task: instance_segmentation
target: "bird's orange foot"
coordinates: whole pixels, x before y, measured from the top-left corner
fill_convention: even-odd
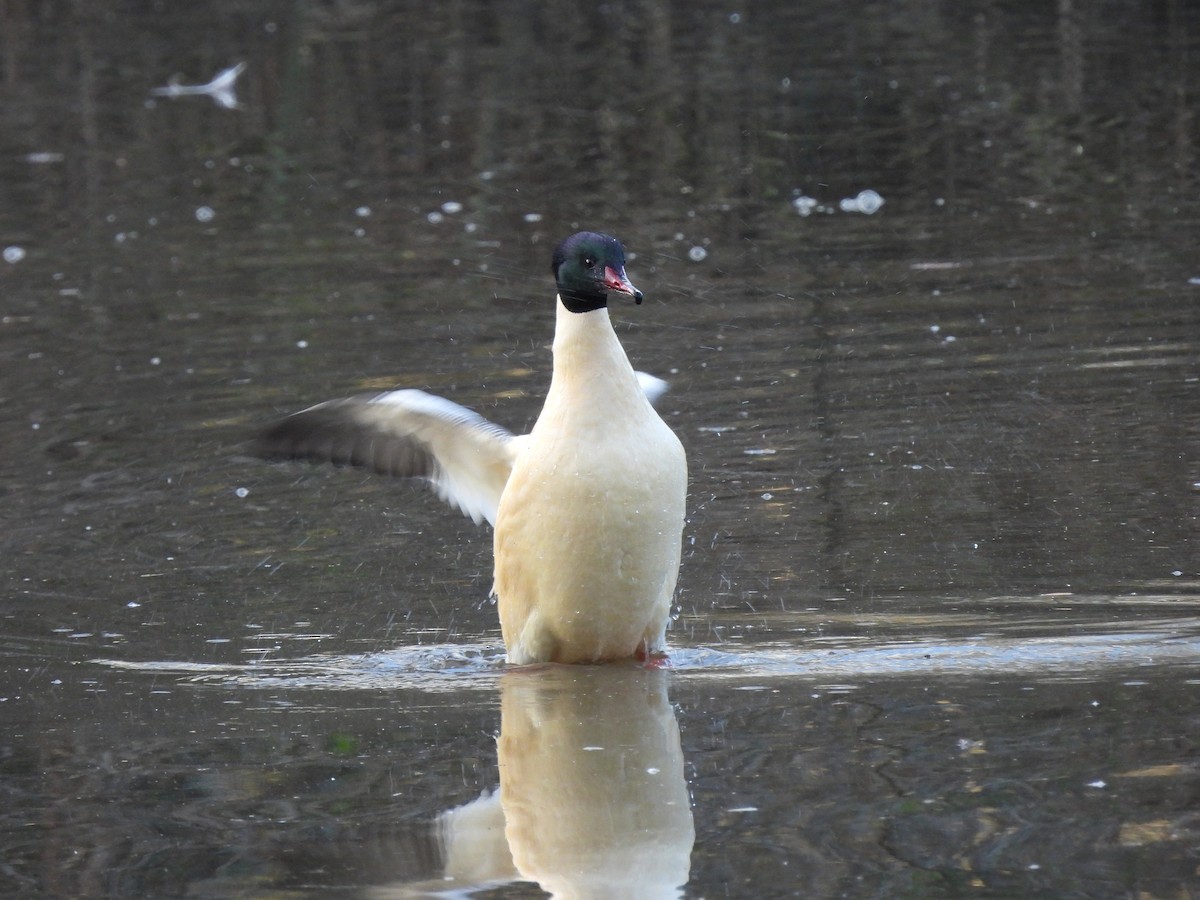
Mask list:
[[[643,663],[645,669],[662,669],[671,668],[671,663],[666,651],[657,651],[648,653],[643,645],[639,645],[635,653],[636,659]]]

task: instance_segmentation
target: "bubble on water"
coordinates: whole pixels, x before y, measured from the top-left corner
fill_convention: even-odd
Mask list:
[[[361,218],[369,217],[373,212],[369,206],[364,205],[356,208],[355,211],[355,215]]]
[[[453,215],[462,211],[463,207],[462,203],[455,201],[447,201],[440,206],[443,212],[448,215]]]
[[[356,237],[360,238],[365,237],[366,233],[365,229],[360,227],[355,229],[353,233]]]
[[[878,211],[884,203],[883,199],[875,190],[867,189],[858,193],[855,197],[842,199],[839,204],[840,209],[845,212],[855,212],[870,215]]]
[[[1200,286],[1200,277],[1191,277],[1187,280],[1189,285],[1196,285]]]
[[[6,247],[3,251],[3,258],[7,263],[14,264],[20,262],[26,257],[26,253],[25,249],[19,246],[14,245]]]
[[[694,262],[701,262],[707,258],[708,252],[704,247],[697,245],[690,248],[688,252],[688,258]]]
[[[309,345],[308,340],[301,339],[296,341],[296,347],[299,349],[307,349]]]
[[[818,207],[819,203],[816,199],[805,195],[801,195],[792,200],[792,205],[800,216],[807,217]]]
[[[214,210],[208,206],[201,206],[196,209],[194,215],[198,222],[205,223],[211,222],[215,216]]]
[[[247,497],[250,492],[248,488],[242,487],[237,487],[234,492],[237,497],[243,499]]]
[[[467,222],[464,226],[464,231],[467,233],[473,233],[477,231],[478,227],[476,223],[471,222]]]
[[[161,357],[156,356],[150,358],[149,363],[150,365],[155,366],[161,365],[162,361]]]
[[[860,192],[856,198],[859,211],[865,214],[870,215],[878,211],[884,203],[883,198],[875,190],[867,189]]]
[[[439,211],[430,211],[426,217],[428,222],[432,224],[438,224],[444,221],[444,215]]]
[[[731,24],[739,24],[741,21],[741,14],[736,12],[730,13],[728,19]]]
[[[531,212],[525,214],[523,218],[526,223],[537,223],[543,220],[543,214]]]
[[[127,608],[133,609],[140,608],[142,604],[136,601],[130,601],[126,604]]]

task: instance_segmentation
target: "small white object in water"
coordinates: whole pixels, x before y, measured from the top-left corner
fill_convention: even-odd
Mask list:
[[[355,213],[358,217],[363,218],[369,217],[371,215],[372,211],[369,206],[364,205],[356,208]]]
[[[526,223],[536,223],[542,221],[543,216],[539,213],[532,213],[526,213],[523,218]]]
[[[860,192],[856,198],[858,208],[860,212],[869,215],[873,214],[879,210],[884,203],[883,198],[875,190],[867,189]]]
[[[438,224],[444,221],[444,215],[439,211],[430,211],[426,217],[428,222],[432,224]]]
[[[875,190],[867,189],[858,193],[855,197],[842,199],[839,205],[841,210],[845,212],[856,212],[871,215],[878,211],[884,203],[883,199]]]
[[[707,258],[708,252],[704,247],[698,245],[690,248],[688,255],[689,259],[695,262],[700,262]]]
[[[1187,280],[1189,285],[1195,285],[1200,286],[1200,277],[1191,277]]]
[[[792,200],[792,204],[801,217],[808,217],[818,206],[818,201],[814,198],[805,195],[801,195]]]
[[[215,212],[210,206],[201,206],[194,211],[195,218],[202,223],[207,223],[212,221],[215,217]]]
[[[448,201],[443,203],[441,208],[444,213],[448,215],[456,214],[462,211],[463,207],[462,203],[455,201]]]
[[[300,349],[306,349],[309,345],[307,340],[301,339],[296,342],[296,347]]]
[[[176,98],[182,96],[210,96],[218,105],[228,109],[240,108],[235,91],[236,81],[245,68],[244,61],[221,71],[208,83],[203,85],[183,85],[174,78],[166,86],[152,89],[151,95]]]
[[[26,252],[23,247],[12,245],[5,248],[3,252],[3,258],[7,263],[14,264],[23,260],[26,256]]]
[[[246,498],[250,493],[248,489],[244,487],[238,487],[235,491],[235,495],[239,498]]]

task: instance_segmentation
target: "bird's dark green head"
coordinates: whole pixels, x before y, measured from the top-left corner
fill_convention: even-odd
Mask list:
[[[592,232],[579,232],[565,239],[555,250],[552,263],[559,295],[565,307],[572,312],[581,313],[603,308],[607,305],[607,295],[610,290],[629,295],[640,305],[644,296],[629,280],[625,271],[624,249],[617,239],[609,235]]]

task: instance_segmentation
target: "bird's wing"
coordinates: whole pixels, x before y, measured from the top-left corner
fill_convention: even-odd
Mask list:
[[[429,479],[441,498],[457,506],[477,523],[484,518],[494,525],[497,507],[517,452],[524,443],[501,427],[466,408],[445,399],[417,390],[399,390],[368,397],[356,397],[325,402],[288,416],[262,432],[255,448],[260,456],[309,459],[365,467],[387,475]]]
[[[658,401],[669,389],[669,382],[648,373],[636,370],[635,374],[643,392],[651,404],[656,406]]]

